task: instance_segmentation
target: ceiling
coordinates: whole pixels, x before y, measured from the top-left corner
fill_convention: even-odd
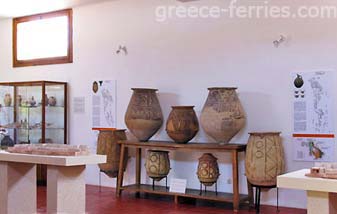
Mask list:
[[[108,1],[109,0],[0,0],[0,19],[7,18],[17,17],[35,14],[64,9],[68,8],[77,7],[75,6],[90,4],[99,2]]]

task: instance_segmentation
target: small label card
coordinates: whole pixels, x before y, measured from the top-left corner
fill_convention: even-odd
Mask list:
[[[172,192],[181,193],[185,193],[186,189],[187,181],[186,179],[180,179],[174,178],[172,179],[171,180],[170,187],[169,191]]]

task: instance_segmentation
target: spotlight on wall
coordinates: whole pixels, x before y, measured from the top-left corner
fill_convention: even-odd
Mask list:
[[[280,38],[276,40],[273,41],[274,48],[275,46],[277,49],[280,45],[286,41],[286,37],[284,35],[280,35]]]
[[[123,46],[121,44],[116,52],[116,54],[121,54],[119,53],[124,52],[125,55],[129,54],[128,53],[126,46]]]

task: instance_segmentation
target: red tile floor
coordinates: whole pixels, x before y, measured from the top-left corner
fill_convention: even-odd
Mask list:
[[[198,201],[197,203],[190,201],[182,202],[184,203],[174,204],[173,198],[156,196],[152,195],[148,196],[142,195],[141,198],[136,198],[134,194],[123,192],[122,197],[117,199],[115,196],[115,189],[111,188],[102,187],[101,192],[97,186],[92,186],[88,185],[86,189],[86,209],[88,214],[167,214],[232,214],[231,205],[222,203],[212,203],[204,201]],[[46,213],[46,187],[38,187],[38,213]],[[306,214],[306,210],[298,209],[294,209],[281,207],[279,214]],[[276,213],[276,207],[270,206],[263,206],[262,204],[260,214],[271,214]],[[240,210],[239,214],[255,214],[254,210],[248,210],[248,206],[243,205]]]

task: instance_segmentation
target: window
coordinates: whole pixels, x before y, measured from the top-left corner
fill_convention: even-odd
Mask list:
[[[68,63],[72,63],[73,59],[72,34],[72,10],[70,9],[65,10],[41,14],[17,18],[13,19],[13,66],[16,67],[53,64]]]

